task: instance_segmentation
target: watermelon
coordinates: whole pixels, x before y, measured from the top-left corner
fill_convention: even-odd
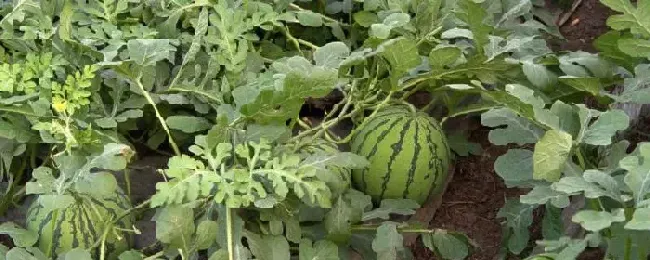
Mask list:
[[[340,194],[341,194],[351,186],[351,174],[350,170],[342,167],[332,166],[328,166],[329,174],[326,176],[318,176],[321,180],[325,181],[335,197]],[[321,155],[325,156],[330,155],[334,155],[340,152],[337,144],[321,138],[319,138],[303,145],[299,149],[300,151],[305,157],[313,155]]]
[[[372,197],[373,201],[377,203],[384,199],[410,199],[414,200],[422,205],[427,199],[430,194],[440,192],[447,177],[450,160],[450,149],[444,133],[436,120],[423,113],[415,111],[405,105],[392,105],[377,112],[376,116],[369,119],[357,129],[351,140],[350,147],[352,152],[367,158],[371,165],[363,169],[356,169],[352,171],[352,182],[355,188]]]
[[[54,257],[62,254],[76,247],[90,249],[94,259],[99,259],[101,244],[93,249],[95,242],[100,241],[108,222],[132,207],[127,198],[120,189],[112,196],[104,198],[95,198],[85,194],[71,194],[76,201],[64,209],[50,210],[42,206],[37,198],[30,206],[27,213],[27,228],[39,234],[38,245],[41,251]],[[107,234],[105,244],[105,259],[117,259],[120,254],[130,248],[131,242],[130,234],[113,229]],[[116,223],[116,227],[128,229],[132,227],[133,219],[128,215]]]

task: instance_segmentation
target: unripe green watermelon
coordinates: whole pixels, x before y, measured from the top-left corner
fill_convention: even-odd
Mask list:
[[[372,197],[373,201],[377,203],[384,199],[395,199],[406,198],[415,200],[422,205],[431,193],[441,192],[442,187],[447,177],[450,160],[450,149],[444,133],[437,121],[424,113],[413,111],[407,106],[401,105],[393,105],[380,111],[363,125],[353,137],[351,141],[351,151],[368,159],[371,165],[366,168],[352,171],[352,181],[355,188]]]
[[[328,176],[320,179],[325,179],[325,181],[335,197],[341,194],[351,186],[351,173],[349,169],[335,166],[328,166],[328,171],[329,169],[333,176]],[[319,138],[300,147],[300,152],[308,156],[316,154],[327,155],[334,155],[340,152],[340,151],[336,143],[331,142],[324,139]]]
[[[93,246],[95,242],[100,241],[107,223],[132,207],[125,195],[120,191],[113,196],[106,198],[95,198],[85,195],[74,194],[75,201],[65,209],[49,210],[41,205],[38,199],[34,200],[27,212],[27,229],[39,233],[38,247],[41,251],[54,257],[63,254],[72,249],[78,247],[89,249]],[[131,239],[128,233],[110,229],[106,237],[105,246],[105,260],[117,259],[120,254],[130,248]],[[131,228],[133,221],[131,216],[126,216],[116,223],[116,227],[126,229]],[[101,243],[99,246],[92,249],[91,254],[94,259],[99,259]]]

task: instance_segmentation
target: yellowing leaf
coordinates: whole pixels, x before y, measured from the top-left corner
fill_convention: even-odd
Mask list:
[[[533,175],[534,179],[552,182],[559,180],[561,176],[561,172],[565,163],[569,156],[572,146],[572,136],[566,132],[555,130],[548,130],[535,146],[535,149],[533,155]]]

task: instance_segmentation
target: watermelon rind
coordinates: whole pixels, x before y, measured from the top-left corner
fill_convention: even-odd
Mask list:
[[[352,171],[352,183],[355,188],[371,196],[375,204],[385,199],[413,199],[421,205],[433,194],[441,192],[443,185],[447,178],[450,161],[450,149],[444,133],[437,121],[426,114],[402,105],[392,105],[377,112],[375,116],[367,120],[357,129],[350,143],[351,151],[368,159],[370,165],[363,169],[356,169]]]
[[[38,198],[33,201],[27,212],[27,229],[39,233],[38,246],[40,250],[56,259],[55,257],[63,254],[74,248],[90,249],[91,254],[93,259],[100,259],[101,245],[93,247],[97,241],[101,241],[105,228],[109,227],[105,242],[105,259],[109,260],[118,259],[119,254],[131,248],[132,240],[129,233],[113,229],[117,227],[124,229],[132,228],[133,220],[131,216],[126,216],[118,221],[110,229],[109,224],[115,219],[131,208],[130,202],[121,190],[109,197],[97,198],[93,197],[88,194],[71,194],[74,198],[74,202],[70,205],[63,209],[49,209],[43,206]]]

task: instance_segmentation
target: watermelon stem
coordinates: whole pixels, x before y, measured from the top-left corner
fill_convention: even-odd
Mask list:
[[[129,202],[131,202],[131,189],[130,176],[130,172],[128,167],[124,169],[125,181],[126,182],[127,194]]]
[[[441,119],[441,124],[443,124],[450,118],[470,114],[472,113],[485,111],[490,110],[490,109],[499,107],[499,105],[493,104],[481,104],[483,105],[470,106],[454,112]]]
[[[428,76],[430,77],[421,77],[415,78],[402,86],[399,90],[400,91],[404,91],[408,89],[408,88],[415,87],[409,91],[402,96],[402,99],[406,99],[409,96],[416,92],[420,89],[420,86],[416,86],[420,83],[431,79],[435,79],[439,77],[432,76]]]
[[[152,198],[149,198],[138,205],[134,207],[129,208],[116,218],[112,221],[115,223],[119,221],[123,218],[129,215],[135,210],[140,209],[144,207],[149,204],[152,200]]]
[[[252,159],[251,157],[247,155],[247,161],[249,165],[249,172],[251,172],[254,170],[259,159],[260,152],[261,148],[257,146],[253,146],[254,152],[253,151],[253,155]]]
[[[137,85],[145,98],[149,104],[153,107],[156,117],[159,121],[163,129],[167,134],[169,142],[173,150],[175,155],[180,156],[181,154],[180,150],[173,138],[170,130],[165,120],[160,113],[155,103],[142,83],[141,80],[142,74],[134,80]]]
[[[353,95],[349,95],[347,98],[336,104],[333,109],[323,120],[319,125],[310,129],[303,131],[291,138],[291,140],[299,140],[306,136],[316,132],[313,136],[315,138],[319,137],[325,133],[329,128],[334,126],[346,118],[350,118],[368,108],[368,107],[365,105],[378,99],[376,94],[359,102],[352,102]],[[389,102],[393,91],[391,91],[383,101],[375,107],[379,108]],[[348,112],[350,105],[356,105],[355,108]],[[343,143],[349,141],[350,138],[346,138],[347,141],[337,141],[337,143]],[[338,108],[341,104],[343,107],[339,113]],[[337,118],[331,119],[331,118],[338,112]]]
[[[228,254],[229,260],[235,260],[235,253],[233,245],[233,230],[232,209],[228,207],[226,207],[226,217],[227,237],[227,242]]]
[[[335,143],[340,142],[338,141],[341,139],[337,137],[336,139],[340,139],[339,140],[335,140],[335,139],[329,131],[326,131],[324,137],[325,135],[325,139],[328,141]]]
[[[296,121],[299,125],[301,127],[306,130],[311,129],[311,126],[307,123],[300,119],[296,119]]]
[[[425,106],[418,110],[421,111],[422,111],[428,114],[428,112],[433,104],[434,104],[440,99],[438,98],[440,97],[436,96],[432,98],[430,102],[428,102]]]
[[[345,23],[321,13],[317,13],[322,19],[328,22],[337,24],[343,27],[347,27],[351,25],[346,23]],[[295,4],[292,3],[287,6],[290,7],[292,9],[299,11],[305,11],[307,10]]]
[[[51,223],[52,223],[51,227],[52,231],[51,229],[52,234],[54,234],[56,227],[55,223],[57,222],[58,218],[59,209],[54,209],[53,215]],[[53,256],[52,254],[53,248],[53,244],[54,244],[52,240],[50,240],[48,245],[47,247],[46,254],[48,258]],[[51,238],[54,239],[54,237]]]
[[[345,143],[349,142],[356,132],[357,132],[372,118],[377,114],[380,109],[389,104],[389,103],[392,99],[392,95],[396,92],[391,90],[381,103],[378,104],[373,111],[368,117],[364,118],[362,122],[359,126],[354,128],[348,136],[347,136],[338,143]]]
[[[582,169],[584,170],[586,169],[586,165],[584,157],[580,148],[579,147],[575,150],[576,152],[576,156],[578,159],[579,164]]]
[[[352,95],[347,94],[345,91],[341,91],[343,98],[338,103],[334,105],[331,111],[327,112],[326,113],[325,118],[324,116],[323,121],[326,121],[332,118],[333,115],[337,114],[339,110],[341,105],[344,105],[350,102]],[[351,86],[350,91],[350,93],[355,93],[352,91],[354,91],[358,83],[359,82],[355,79],[350,86]],[[376,78],[370,83],[371,87],[376,80]],[[364,102],[365,104],[365,99]]]
[[[108,225],[104,230],[104,231],[101,238],[100,256],[100,260],[104,260],[105,258],[105,244],[106,238],[110,229],[111,225]]]
[[[441,229],[431,229],[417,228],[401,227],[397,227],[397,231],[401,233],[415,233],[430,234],[442,231]],[[352,231],[365,232],[372,232],[376,231],[379,226],[380,225],[353,225],[351,228]]]
[[[304,45],[309,47],[315,50],[319,48],[318,47],[310,43],[305,43],[306,41],[299,39],[295,38],[290,32],[288,28],[285,25],[284,29],[283,27],[279,27],[287,39],[287,40],[291,42],[298,51],[299,52],[301,56],[305,56],[303,51],[302,51],[300,47],[301,43]]]
[[[443,28],[442,26],[438,26],[433,30],[428,33],[417,42],[416,45],[419,46],[426,41],[432,41],[438,44],[439,44],[442,42],[434,37],[430,38],[432,36],[440,32]],[[448,14],[444,16],[447,17],[448,15]]]
[[[325,123],[325,122],[320,125],[324,126],[318,131],[314,134],[314,137],[318,137],[327,131],[328,128],[334,125],[339,122],[344,118],[349,115],[357,114],[358,110],[359,109],[354,109],[349,113],[346,115],[351,105],[351,96],[349,96],[347,101],[341,110],[338,117],[334,120],[330,122]]]

